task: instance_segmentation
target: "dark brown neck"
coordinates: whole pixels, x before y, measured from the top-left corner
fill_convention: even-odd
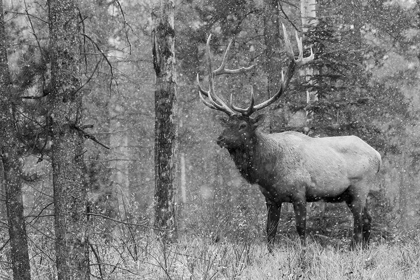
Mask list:
[[[250,141],[243,147],[235,149],[228,149],[231,156],[234,161],[236,166],[241,174],[249,183],[253,184],[271,177],[273,170],[273,168],[282,157],[282,149],[279,149],[279,142],[272,143],[274,141],[267,134],[257,131],[256,131]]]
[[[233,149],[228,149],[229,152],[236,166],[243,177],[250,183],[256,183],[254,176],[255,171],[254,164],[256,152],[256,146],[258,142],[258,136],[255,132],[253,136],[245,145],[241,147]]]

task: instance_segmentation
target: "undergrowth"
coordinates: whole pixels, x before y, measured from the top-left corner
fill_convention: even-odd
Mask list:
[[[167,244],[160,242],[152,234],[144,234],[132,244],[114,241],[110,243],[96,243],[91,239],[91,267],[92,279],[126,280],[137,279],[198,279],[202,280],[219,279],[323,279],[327,280],[334,279],[420,279],[420,237],[413,238],[391,243],[377,242],[371,245],[368,249],[351,251],[347,246],[324,246],[310,238],[306,248],[302,248],[298,243],[291,239],[283,238],[277,245],[272,254],[268,253],[265,243],[261,241],[238,242],[234,243],[226,241],[216,242],[210,238],[194,237],[185,236],[180,238],[177,243]],[[32,255],[32,279],[55,279],[54,260]],[[3,267],[0,271],[0,279],[10,279],[11,271]],[[132,254],[135,247],[136,253]]]
[[[390,244],[384,243],[375,243],[367,249],[350,251],[347,247],[322,246],[316,242],[311,241],[305,249],[291,239],[280,242],[272,254],[268,253],[264,242],[242,242],[238,243],[224,242],[215,243],[210,239],[184,237],[174,244],[163,244],[150,236],[143,244],[141,252],[136,260],[121,256],[114,251],[103,252],[102,262],[111,264],[119,260],[118,266],[103,269],[100,279],[239,279],[366,279],[420,279],[420,237],[409,241]],[[93,273],[98,276],[97,268]]]

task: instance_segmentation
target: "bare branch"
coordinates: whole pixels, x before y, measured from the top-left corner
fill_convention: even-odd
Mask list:
[[[27,222],[27,224],[31,224],[40,217],[41,217],[41,215],[45,210],[52,205],[53,205],[53,202],[52,202],[48,204],[41,209],[37,215],[31,217],[33,218],[32,220]],[[28,218],[31,216],[27,216],[24,218]]]
[[[169,229],[160,229],[156,228],[146,225],[146,221],[144,224],[139,224],[127,222],[115,219],[112,218],[101,214],[91,213],[86,214],[89,216],[94,216],[99,217],[112,221],[116,223],[121,224],[132,226],[137,226],[145,228],[150,229],[161,231],[169,231]]]
[[[24,0],[25,9],[25,13],[27,17],[31,27],[32,31],[32,33],[37,43],[39,50],[41,54],[42,57],[43,55],[43,51],[41,47],[40,42],[38,38],[34,27],[32,21],[31,16],[29,14],[27,6],[26,0]]]
[[[89,134],[82,129],[82,128],[75,125],[74,125],[71,127],[80,132],[81,132],[84,138],[89,139],[103,147],[109,150],[110,148],[96,139],[97,138],[90,134]]]
[[[133,28],[128,23],[125,17],[125,14],[120,2],[117,0],[115,0],[115,2],[119,8],[122,16],[123,18],[123,24],[124,28],[126,26],[130,27],[128,28],[133,31]],[[125,32],[125,34],[126,40],[129,46],[130,51],[129,52],[131,55],[131,51],[132,47],[128,36],[128,32]]]
[[[105,60],[109,66],[110,67],[111,77],[110,87],[112,86],[112,82],[114,79],[113,67],[107,56],[101,49],[97,43],[90,37],[87,34],[83,33],[81,35],[88,39],[96,48]]]
[[[103,60],[101,58],[96,64],[94,69],[91,74],[85,82],[86,83],[83,83],[80,87],[75,90],[73,94],[75,95],[76,94],[85,86],[90,82],[93,77],[93,76],[97,71],[98,68],[100,64]]]
[[[104,279],[100,257],[96,250],[95,249],[92,243],[88,241],[88,243],[97,261],[98,265],[99,273],[101,277],[101,279]]]
[[[6,239],[8,240],[0,247],[0,252],[5,248],[10,241],[10,239]]]

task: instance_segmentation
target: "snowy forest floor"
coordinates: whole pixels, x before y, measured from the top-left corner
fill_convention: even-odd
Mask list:
[[[306,249],[302,249],[296,239],[290,239],[285,235],[279,236],[281,240],[272,254],[268,253],[265,242],[240,242],[234,243],[221,241],[216,243],[209,239],[185,237],[180,237],[177,243],[165,246],[152,235],[140,237],[136,245],[124,243],[114,242],[106,244],[95,244],[91,242],[91,279],[112,279],[116,280],[147,279],[258,279],[324,279],[328,280],[341,279],[390,279],[394,280],[403,279],[420,279],[420,236],[408,238],[403,241],[383,242],[373,242],[368,249],[350,251],[347,242],[337,243],[319,242],[309,237]],[[46,258],[41,255],[32,254],[31,265],[32,279],[54,279],[55,267],[53,258]],[[0,271],[0,279],[11,279],[11,271],[2,263]]]
[[[420,279],[420,237],[405,242],[383,243],[374,243],[368,249],[350,251],[348,245],[334,246],[321,246],[319,242],[309,239],[308,245],[304,251],[295,241],[286,238],[279,243],[273,254],[269,254],[264,242],[256,243],[247,242],[237,243],[222,242],[216,243],[199,238],[191,239],[183,238],[176,244],[165,246],[155,241],[146,242],[136,260],[122,260],[121,255],[107,254],[102,260],[103,264],[107,263],[120,264],[106,267],[102,265],[102,278],[97,267],[92,272],[100,279],[243,279],[375,279]]]

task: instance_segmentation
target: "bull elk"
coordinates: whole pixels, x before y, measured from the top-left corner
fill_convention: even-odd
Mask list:
[[[227,48],[220,67],[213,71],[211,58],[210,45],[211,34],[208,38],[206,48],[209,77],[209,90],[203,89],[197,76],[199,95],[203,103],[210,108],[226,113],[228,117],[220,119],[224,130],[218,138],[216,143],[221,147],[227,149],[240,173],[249,183],[258,185],[265,198],[268,211],[266,228],[268,245],[270,252],[274,242],[279,220],[282,203],[292,203],[294,208],[297,232],[303,245],[306,241],[306,203],[322,200],[329,202],[346,202],[354,217],[354,233],[351,245],[367,245],[371,229],[371,218],[367,209],[367,197],[376,177],[381,165],[381,156],[375,149],[356,136],[347,136],[315,138],[296,132],[289,132],[266,134],[257,129],[263,120],[263,115],[251,117],[253,113],[266,107],[278,100],[281,95],[286,91],[289,83],[296,69],[314,59],[313,50],[308,58],[303,56],[302,40],[295,34],[300,55],[296,58],[285,28],[283,25],[284,37],[286,52],[290,62],[286,71],[282,75],[281,83],[277,92],[269,99],[259,104],[255,104],[253,93],[251,89],[250,105],[246,108],[235,106],[231,95],[229,105],[219,96],[214,91],[214,75],[241,73],[250,70],[253,66],[234,69],[226,69],[225,65],[231,43]]]

